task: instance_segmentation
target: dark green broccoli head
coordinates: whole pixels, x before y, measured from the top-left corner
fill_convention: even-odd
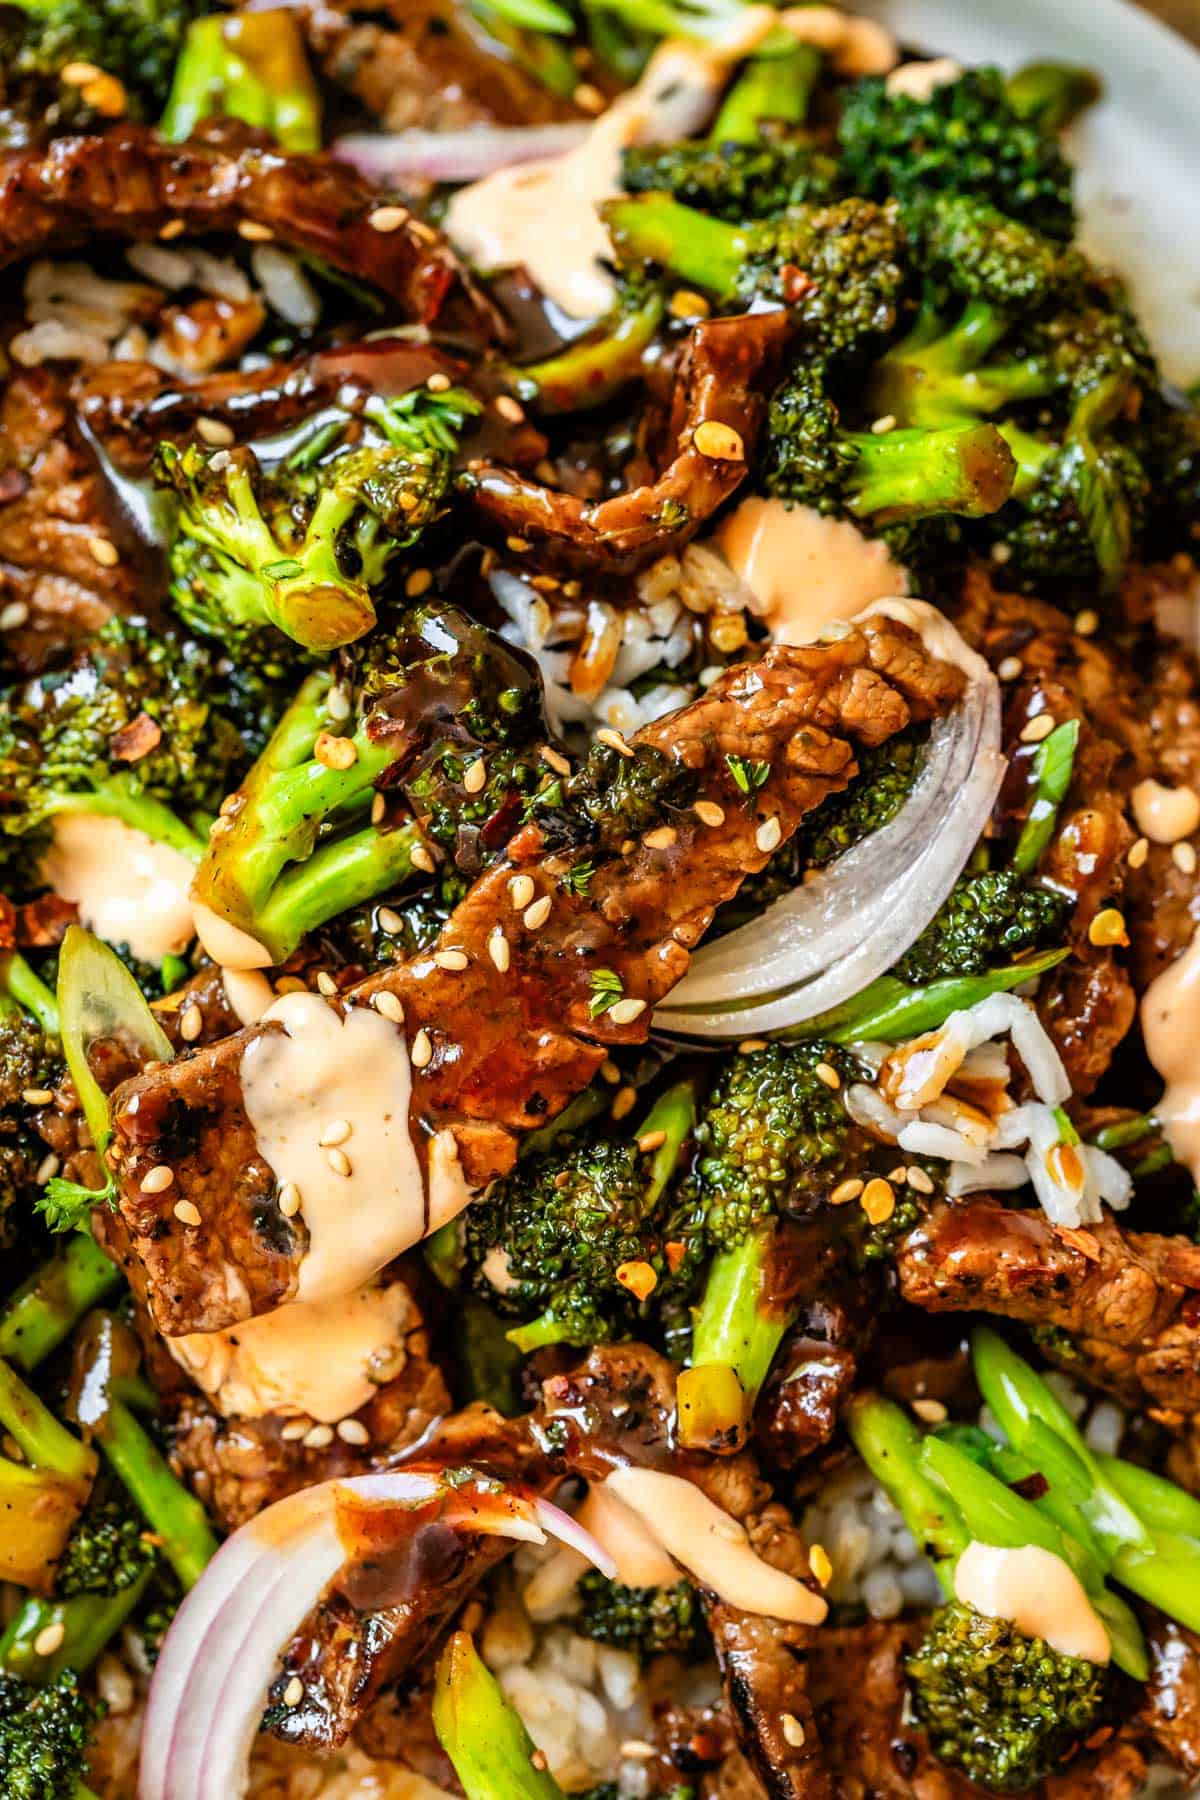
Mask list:
[[[77,1675],[68,1670],[49,1686],[35,1688],[0,1670],[0,1790],[7,1800],[87,1800],[81,1779],[89,1736],[103,1709],[81,1692]]]
[[[54,1090],[63,1078],[65,1067],[57,1040],[48,1036],[36,1020],[6,998],[0,1002],[0,1234],[5,1214],[16,1199],[33,1190],[37,1168],[47,1153],[47,1145],[31,1126],[33,1109],[25,1094]]]
[[[627,840],[636,839],[655,827],[672,822],[675,815],[689,807],[697,794],[697,777],[685,765],[653,746],[633,744],[629,756],[601,742],[594,743],[582,765],[570,776],[545,785],[530,808],[552,850],[593,846],[607,854],[616,854]]]
[[[896,817],[911,792],[922,765],[927,728],[918,726],[896,735],[881,745],[857,750],[859,772],[843,791],[830,796],[804,820],[799,837],[799,852],[805,866],[823,868]]]
[[[736,225],[776,217],[794,207],[826,204],[838,196],[839,176],[837,161],[807,145],[788,140],[736,144],[688,141],[663,145],[636,146],[623,152],[621,181],[629,193],[665,192],[678,201]]]
[[[608,1580],[596,1570],[587,1570],[578,1583],[580,1609],[570,1622],[584,1636],[634,1652],[641,1658],[670,1652],[687,1657],[702,1654],[709,1640],[697,1591],[689,1580],[682,1580],[672,1587],[650,1588],[634,1587]]]
[[[1006,430],[1017,452],[1022,487],[1020,512],[998,521],[1013,573],[1036,588],[1064,587],[1112,592],[1121,580],[1133,549],[1145,528],[1150,506],[1150,481],[1135,448],[1108,436],[1097,440],[1086,434],[1070,434],[1061,445],[1042,445]]]
[[[1007,1620],[988,1618],[959,1602],[936,1610],[920,1643],[906,1658],[906,1672],[916,1716],[927,1733],[933,1753],[983,1787],[998,1793],[1022,1793],[1062,1766],[1068,1755],[1102,1720],[1109,1694],[1109,1670],[1050,1649],[1042,1640],[1026,1638]]]
[[[1052,237],[1068,241],[1074,229],[1071,170],[1055,138],[1034,118],[1024,117],[1011,103],[1002,74],[993,68],[976,68],[934,88],[927,99],[889,92],[883,79],[864,79],[847,90],[838,130],[844,176],[855,191],[879,200],[894,197],[919,219],[923,204],[936,194],[950,192],[976,195]]]
[[[83,1594],[117,1594],[139,1583],[156,1560],[155,1547],[147,1541],[145,1521],[118,1498],[110,1496],[91,1501],[73,1531],[55,1573],[55,1596],[62,1601]]]
[[[771,397],[762,468],[763,486],[774,496],[829,512],[845,512],[845,499],[859,455],[854,439],[841,431],[839,408],[828,392],[820,369],[804,364],[793,371]]]
[[[961,294],[1019,313],[1051,301],[1060,310],[1081,286],[1088,268],[1083,257],[975,194],[951,193],[932,199],[922,216],[921,249],[926,270]]]
[[[946,977],[976,975],[1010,961],[1019,954],[1059,943],[1072,905],[1069,895],[1036,884],[1012,869],[962,875],[938,913],[892,971],[902,980],[917,987]]]
[[[790,307],[811,344],[830,355],[856,354],[894,329],[908,282],[908,246],[895,208],[851,198],[825,206],[795,210],[778,219],[749,228],[744,234],[744,257],[735,282],[735,296],[743,307],[760,300]]]
[[[156,117],[166,99],[172,72],[189,21],[197,9],[191,0],[9,0],[0,29],[0,58],[6,97],[27,127],[43,122],[59,128],[80,129],[103,124],[115,116]],[[92,65],[121,84],[125,96],[102,83],[68,83],[61,80],[61,70],[70,63]]]

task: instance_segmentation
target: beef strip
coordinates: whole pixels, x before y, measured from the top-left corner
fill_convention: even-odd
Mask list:
[[[58,137],[44,149],[11,154],[0,167],[0,262],[10,263],[58,249],[92,243],[99,232],[133,238],[152,238],[177,221],[194,233],[233,232],[242,226],[266,228],[280,242],[317,256],[335,268],[374,285],[398,305],[406,318],[428,325],[466,324],[487,338],[497,335],[497,318],[436,231],[407,215],[398,224],[391,208],[381,229],[370,222],[381,203],[380,194],[349,167],[323,156],[287,155],[258,133],[224,122],[204,127],[184,145],[165,143],[150,130],[122,124],[98,135]]]
[[[1200,1411],[1200,1248],[1185,1239],[1124,1231],[1110,1219],[1081,1231],[1055,1229],[1040,1211],[1008,1209],[990,1198],[977,1197],[958,1204],[936,1206],[926,1220],[900,1243],[895,1261],[901,1293],[909,1302],[932,1311],[986,1311],[1066,1331],[1072,1339],[1071,1367],[1133,1407],[1148,1406],[1155,1417],[1176,1425]]]
[[[1145,1622],[1152,1669],[1132,1729],[1145,1733],[1160,1756],[1192,1781],[1200,1777],[1200,1636],[1162,1615],[1153,1612]]]
[[[422,1153],[435,1133],[447,1132],[469,1185],[476,1190],[512,1166],[520,1134],[541,1125],[587,1084],[612,1046],[644,1040],[654,1006],[681,977],[716,908],[768,859],[757,838],[764,821],[776,819],[786,840],[806,812],[853,776],[855,744],[874,744],[950,705],[962,689],[960,672],[932,659],[908,628],[880,619],[832,644],[770,650],[761,662],[732,669],[693,704],[641,730],[630,749],[683,783],[669,844],[630,841],[611,852],[591,846],[595,872],[584,896],[558,886],[569,864],[531,823],[509,845],[508,860],[480,878],[445,926],[438,944],[467,952],[470,967],[460,976],[425,954],[375,975],[332,1003],[342,1009],[390,993],[402,1001],[407,1040],[424,1030],[433,1051],[427,1066],[413,1070],[412,1133]],[[114,1097],[112,1163],[119,1173],[127,1271],[166,1334],[215,1330],[278,1305],[294,1293],[307,1240],[301,1221],[279,1213],[274,1174],[258,1150],[244,1106],[238,1069],[246,1048],[271,1022],[129,1081]],[[596,970],[615,972],[626,1000],[644,1002],[637,1018],[592,1017]],[[548,921],[531,928],[513,908],[509,884],[519,870],[552,905]],[[768,763],[772,773],[748,803],[736,786],[727,759],[733,754]],[[159,1163],[171,1167],[175,1180],[164,1194],[143,1193],[142,1176]],[[487,946],[498,924],[507,934],[511,964],[501,973]],[[701,822],[691,804],[702,798],[723,808],[719,826]],[[175,1209],[183,1198],[199,1207],[201,1225],[181,1226]]]
[[[766,410],[773,374],[792,331],[788,315],[781,310],[735,318],[706,321],[693,330],[679,368],[666,434],[666,464],[651,483],[594,503],[543,485],[492,463],[475,465],[474,512],[482,530],[505,541],[528,546],[536,561],[585,572],[618,574],[634,570],[687,543],[743,481]],[[697,432],[708,422],[731,428],[742,448],[721,455],[707,454],[695,443]]]

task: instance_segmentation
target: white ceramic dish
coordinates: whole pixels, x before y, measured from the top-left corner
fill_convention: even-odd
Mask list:
[[[1105,98],[1076,129],[1071,149],[1078,163],[1084,242],[1097,257],[1121,271],[1132,282],[1138,307],[1170,376],[1183,383],[1200,376],[1200,53],[1154,18],[1124,0],[853,0],[854,9],[886,20],[907,44],[958,56],[965,62],[992,61],[1008,69],[1034,59],[1056,58],[1098,69],[1107,85]]]

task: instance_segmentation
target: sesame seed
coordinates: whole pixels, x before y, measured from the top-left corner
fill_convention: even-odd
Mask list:
[[[710,306],[705,297],[692,290],[678,289],[673,294],[669,303],[669,310],[672,316],[678,319],[703,318],[709,316]]]
[[[701,454],[713,460],[732,462],[745,462],[745,446],[741,435],[731,427],[714,420],[706,420],[699,425],[692,434],[692,443]]]
[[[620,1264],[615,1271],[617,1280],[632,1293],[640,1301],[645,1300],[657,1285],[658,1277],[652,1266],[644,1260],[639,1259]]]
[[[213,447],[228,447],[234,443],[235,435],[231,428],[222,421],[202,415],[196,422],[196,431],[203,441]]]
[[[0,630],[8,631],[17,629],[26,623],[29,617],[29,607],[27,603],[22,601],[14,601],[4,606],[0,613]]]
[[[161,241],[170,241],[183,235],[187,228],[186,221],[180,217],[168,221],[159,229],[158,236]]]
[[[645,1153],[650,1153],[661,1147],[666,1141],[666,1133],[664,1129],[659,1129],[641,1135],[637,1140],[637,1145],[640,1152]]]
[[[630,1739],[622,1742],[619,1747],[619,1756],[624,1760],[650,1761],[658,1754],[655,1746],[644,1740]]]
[[[833,1576],[833,1565],[826,1550],[820,1543],[816,1543],[809,1549],[809,1565],[812,1573],[821,1586],[825,1586]]]
[[[572,771],[570,763],[563,755],[551,746],[543,745],[540,749],[541,758],[554,772],[564,777],[569,777]]]
[[[495,926],[488,939],[488,951],[490,958],[498,972],[506,973],[510,967],[511,957],[511,947],[501,927]]]
[[[511,878],[508,884],[510,900],[514,910],[522,911],[530,905],[536,893],[536,888],[532,877],[526,874],[521,874]]]
[[[523,923],[528,930],[535,931],[539,929],[548,921],[552,908],[552,896],[547,894],[542,896],[527,908],[523,915]]]
[[[805,1734],[804,1727],[794,1714],[785,1711],[781,1716],[780,1722],[782,1731],[787,1743],[794,1748],[802,1747],[805,1742]]]
[[[30,1087],[23,1090],[22,1099],[29,1106],[42,1106],[50,1104],[54,1098],[52,1090],[42,1088]]]
[[[494,402],[494,409],[499,416],[508,422],[515,424],[523,423],[526,415],[523,408],[518,400],[508,395],[499,395]]]
[[[345,686],[339,684],[331,688],[326,699],[326,710],[330,717],[337,722],[343,722],[349,717],[352,708],[351,697]]]
[[[275,235],[273,229],[268,225],[260,221],[250,219],[246,219],[239,222],[237,229],[239,235],[244,241],[259,243],[271,242]]]
[[[332,1443],[334,1435],[332,1427],[327,1424],[317,1424],[308,1431],[303,1439],[304,1447],[311,1449],[322,1449],[327,1447]]]
[[[60,1158],[54,1153],[50,1152],[39,1163],[35,1172],[35,1183],[40,1186],[46,1185],[52,1178],[58,1174],[60,1167]]]
[[[628,759],[636,754],[620,732],[610,727],[604,727],[596,732],[596,741],[612,749]]]
[[[607,1016],[615,1024],[619,1026],[633,1023],[646,1009],[646,1001],[639,998],[631,997],[618,1000],[608,1011]]]
[[[916,1192],[926,1195],[932,1194],[935,1190],[935,1185],[932,1179],[924,1170],[917,1166],[909,1165],[906,1172],[906,1184]]]
[[[1129,940],[1124,916],[1120,910],[1114,907],[1107,907],[1097,913],[1088,928],[1088,939],[1095,947],[1129,946]]]
[[[622,1078],[619,1066],[610,1058],[606,1058],[599,1071],[601,1078],[610,1085],[615,1086],[619,1085]]]
[[[87,547],[92,558],[99,566],[108,568],[115,567],[120,561],[119,551],[109,539],[97,534],[89,537],[87,541]]]
[[[947,1417],[947,1407],[941,1402],[932,1398],[919,1399],[912,1401],[912,1410],[917,1417],[928,1424],[941,1424]]]
[[[1019,657],[1015,655],[1011,655],[1004,658],[998,666],[997,673],[1000,680],[1008,682],[1018,679],[1022,675],[1024,665]]]
[[[299,1676],[293,1676],[284,1691],[283,1700],[284,1704],[290,1708],[294,1708],[299,1705],[304,1695],[304,1684]]]
[[[150,1195],[159,1194],[166,1190],[174,1181],[174,1170],[169,1166],[164,1164],[154,1165],[142,1178],[138,1186],[141,1192]]]
[[[395,935],[403,931],[403,920],[391,907],[381,906],[377,913],[377,919],[380,929],[389,935]]]
[[[423,872],[433,873],[437,867],[432,854],[425,844],[416,844],[411,852],[411,860],[414,867]]]
[[[903,1163],[888,1171],[887,1178],[894,1186],[903,1184],[906,1180],[907,1172],[907,1168]]]
[[[307,1420],[293,1420],[284,1425],[281,1429],[280,1436],[284,1442],[295,1442],[303,1439],[310,1427]]]
[[[863,1192],[865,1184],[860,1178],[848,1178],[835,1187],[830,1196],[831,1202],[836,1205],[846,1204],[858,1198]]]
[[[862,1209],[872,1224],[881,1224],[892,1215],[895,1207],[895,1196],[891,1184],[882,1178],[876,1177],[867,1182],[861,1198]]]
[[[1139,869],[1146,863],[1149,852],[1149,843],[1147,838],[1143,836],[1138,838],[1129,850],[1127,861],[1131,868]]]
[[[506,539],[506,547],[515,554],[521,554],[527,552],[531,546],[529,540],[515,535],[509,535]]]
[[[724,823],[725,815],[723,808],[715,802],[704,800],[700,800],[694,803],[693,810],[702,823],[714,829]]]
[[[818,1080],[831,1089],[838,1089],[841,1084],[841,1079],[837,1070],[827,1062],[821,1061],[815,1067],[814,1072]]]
[[[417,1033],[413,1041],[410,1054],[412,1064],[415,1068],[422,1069],[426,1068],[432,1060],[433,1048],[428,1032],[422,1027]]]
[[[886,435],[895,429],[897,422],[895,414],[888,413],[878,418],[873,421],[870,428],[872,433],[879,436]]]
[[[404,1009],[400,998],[388,990],[383,990],[373,997],[372,1005],[379,1014],[394,1023],[401,1024],[404,1020]]]
[[[97,79],[103,72],[96,64],[83,60],[74,60],[65,64],[60,71],[60,79],[68,85],[80,87]]]
[[[346,1443],[358,1446],[364,1446],[370,1442],[370,1435],[365,1425],[359,1420],[352,1418],[348,1418],[341,1421],[337,1427],[337,1435]]]
[[[381,792],[376,792],[372,801],[370,815],[370,821],[374,826],[382,823],[385,817],[387,809],[387,803],[385,795]]]
[[[1022,743],[1035,743],[1043,741],[1054,729],[1054,718],[1048,713],[1040,713],[1028,721],[1019,733]]]
[[[326,1154],[326,1159],[331,1171],[345,1179],[352,1174],[352,1165],[345,1151],[339,1148],[330,1148]]]
[[[435,952],[433,958],[436,965],[444,970],[452,972],[461,972],[469,966],[469,955],[460,949],[447,949]]]
[[[322,731],[317,736],[314,746],[315,759],[329,770],[346,771],[358,761],[358,751],[353,739]]]
[[[281,996],[291,993],[308,993],[307,983],[300,977],[291,975],[281,977],[274,983],[276,993]]]
[[[738,1046],[738,1053],[744,1055],[753,1054],[766,1048],[767,1041],[763,1039],[748,1038],[740,1042]]]
[[[1087,637],[1095,634],[1099,627],[1099,614],[1093,609],[1088,608],[1079,612],[1074,619],[1074,628],[1077,634]]]
[[[411,572],[406,581],[405,586],[406,595],[411,598],[417,598],[427,593],[432,586],[433,580],[432,572],[425,567]]]
[[[615,1096],[611,1109],[611,1115],[614,1120],[619,1120],[627,1115],[636,1103],[637,1095],[635,1088],[627,1085],[620,1088]]]
[[[603,112],[607,104],[606,98],[602,90],[593,84],[584,82],[577,85],[572,96],[575,104],[583,111],[595,114]]]
[[[287,1218],[293,1217],[300,1211],[301,1199],[300,1191],[295,1182],[284,1182],[279,1191],[278,1200],[279,1209],[282,1215]]]
[[[1177,869],[1186,875],[1191,875],[1196,872],[1197,864],[1197,854],[1195,846],[1189,842],[1181,841],[1174,844],[1171,851],[1172,860]]]
[[[548,1760],[544,1752],[536,1748],[530,1756],[531,1766],[540,1772],[544,1772],[548,1767]]]
[[[644,845],[653,850],[665,850],[675,846],[678,834],[674,827],[664,826],[647,833],[643,839]]]
[[[487,776],[486,763],[483,757],[479,757],[470,764],[464,772],[463,781],[463,787],[465,792],[472,795],[478,794],[485,786]]]
[[[447,392],[452,385],[450,376],[443,371],[435,371],[427,378],[426,385],[428,391],[436,393]]]
[[[184,1010],[180,1019],[180,1034],[185,1042],[194,1042],[199,1036],[203,1028],[203,1015],[200,1006],[193,1001]]]
[[[44,1627],[34,1638],[34,1650],[39,1657],[49,1658],[54,1656],[64,1643],[66,1632],[65,1623],[60,1619]]]
[[[186,1226],[195,1227],[200,1225],[202,1216],[198,1207],[192,1202],[185,1199],[178,1200],[173,1209],[175,1217]]]
[[[710,641],[715,649],[724,655],[731,655],[743,646],[748,640],[748,632],[745,619],[741,614],[724,614],[709,623],[708,633]]]
[[[1000,541],[993,544],[990,551],[991,560],[995,563],[1002,566],[1010,562],[1013,554],[1011,545],[1006,542]]]
[[[368,223],[372,229],[383,234],[390,234],[402,228],[409,216],[407,209],[397,205],[382,205],[373,209],[368,216]]]
[[[354,1131],[351,1122],[345,1119],[335,1119],[326,1123],[318,1139],[319,1147],[328,1148],[343,1144],[348,1141]]]
[[[772,816],[761,823],[756,831],[755,840],[758,850],[763,853],[770,853],[778,847],[782,839],[782,828],[778,816]]]

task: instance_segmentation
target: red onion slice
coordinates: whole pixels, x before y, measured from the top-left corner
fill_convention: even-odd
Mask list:
[[[454,183],[470,182],[515,164],[537,162],[568,152],[585,140],[591,127],[588,121],[572,121],[535,126],[482,127],[450,132],[411,130],[394,134],[354,133],[337,138],[330,147],[331,155],[356,167],[365,177],[388,185],[415,179]]]
[[[969,682],[961,704],[933,726],[922,770],[904,807],[893,821],[838,859],[827,871],[778,900],[760,918],[695,953],[691,969],[654,1017],[659,1030],[705,1037],[737,1037],[794,1026],[852,997],[894,964],[914,942],[946,898],[985,827],[1003,778],[999,692],[995,676],[936,610],[918,601],[881,601],[859,616],[860,620],[881,612],[916,627],[934,651],[964,668]]]
[[[178,1611],[156,1665],[145,1719],[138,1800],[241,1800],[247,1791],[249,1758],[279,1654],[347,1560],[337,1522],[337,1495],[347,1492],[376,1506],[419,1507],[439,1499],[444,1503],[443,1520],[457,1530],[542,1543],[550,1535],[578,1550],[606,1574],[613,1574],[612,1562],[593,1537],[551,1503],[504,1488],[485,1474],[449,1483],[439,1471],[409,1469],[324,1482],[276,1503],[234,1534],[223,1546]]]

